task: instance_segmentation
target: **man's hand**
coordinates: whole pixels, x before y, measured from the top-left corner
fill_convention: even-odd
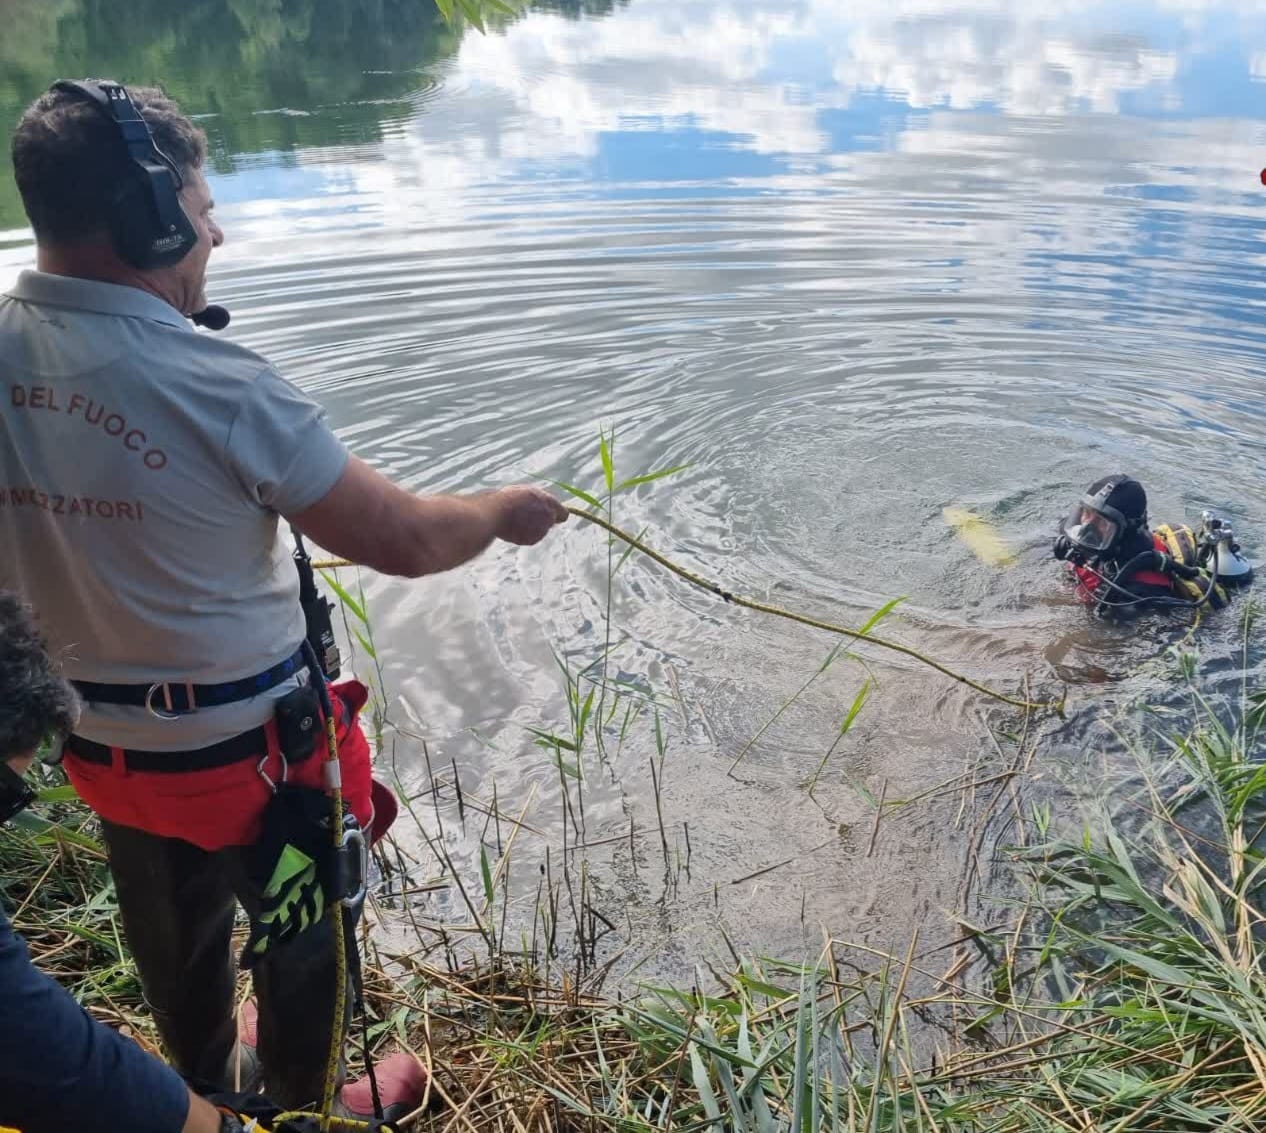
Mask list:
[[[189,1092],[189,1107],[187,1119],[180,1133],[220,1133],[224,1128],[233,1129],[234,1125],[232,1120],[224,1121],[221,1112],[202,1097]],[[241,1128],[240,1122],[236,1127]]]
[[[532,486],[517,485],[500,489],[495,493],[500,507],[500,515],[496,534],[499,539],[516,545],[531,546],[541,541],[555,525],[566,521],[568,513],[564,505],[548,492]]]
[[[568,513],[559,501],[540,488],[518,485],[467,496],[416,496],[404,491],[359,459],[351,457],[341,478],[320,502],[303,512],[287,516],[303,534],[330,552],[389,574],[414,577],[441,572],[465,564],[498,539],[520,545],[531,545],[541,541],[553,526],[564,521]]]

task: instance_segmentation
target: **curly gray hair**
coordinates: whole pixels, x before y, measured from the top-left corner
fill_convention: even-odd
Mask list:
[[[0,761],[30,753],[53,733],[70,733],[79,719],[79,701],[71,685],[57,673],[25,606],[12,594],[0,591]]]

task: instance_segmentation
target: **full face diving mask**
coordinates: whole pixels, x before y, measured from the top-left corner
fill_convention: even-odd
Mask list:
[[[1071,510],[1064,522],[1061,531],[1071,544],[1089,557],[1100,559],[1110,557],[1131,530],[1143,524],[1145,520],[1129,520],[1121,511],[1106,502],[1118,484],[1110,479],[1095,495],[1086,495]]]

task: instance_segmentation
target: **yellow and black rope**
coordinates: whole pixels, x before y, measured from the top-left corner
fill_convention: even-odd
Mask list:
[[[978,682],[911,647],[866,632],[802,614],[736,594],[674,562],[597,513],[569,506],[569,513],[601,528],[687,582],[716,596],[731,604],[866,643],[906,656],[991,699],[1025,711],[1052,711],[1063,715],[1066,697],[1056,701],[1034,701],[1007,695]],[[347,560],[334,559],[314,562],[313,567],[321,569],[333,569],[355,565]]]
[[[279,1127],[287,1121],[308,1118],[318,1118],[322,1133],[359,1133],[369,1127],[367,1122],[333,1116],[332,1110],[338,1088],[347,1004],[348,965],[347,944],[343,924],[344,908],[341,900],[330,899],[327,914],[330,919],[335,953],[335,999],[323,1094],[319,1113],[296,1111],[281,1114],[275,1121]],[[328,777],[335,853],[341,849],[342,841],[344,806],[338,762],[338,750],[335,715],[331,710],[325,712]]]

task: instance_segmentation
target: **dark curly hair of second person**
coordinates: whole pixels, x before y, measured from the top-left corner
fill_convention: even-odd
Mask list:
[[[78,719],[79,703],[73,688],[56,670],[25,606],[12,594],[0,591],[0,760],[29,754],[53,733],[70,733]]]

